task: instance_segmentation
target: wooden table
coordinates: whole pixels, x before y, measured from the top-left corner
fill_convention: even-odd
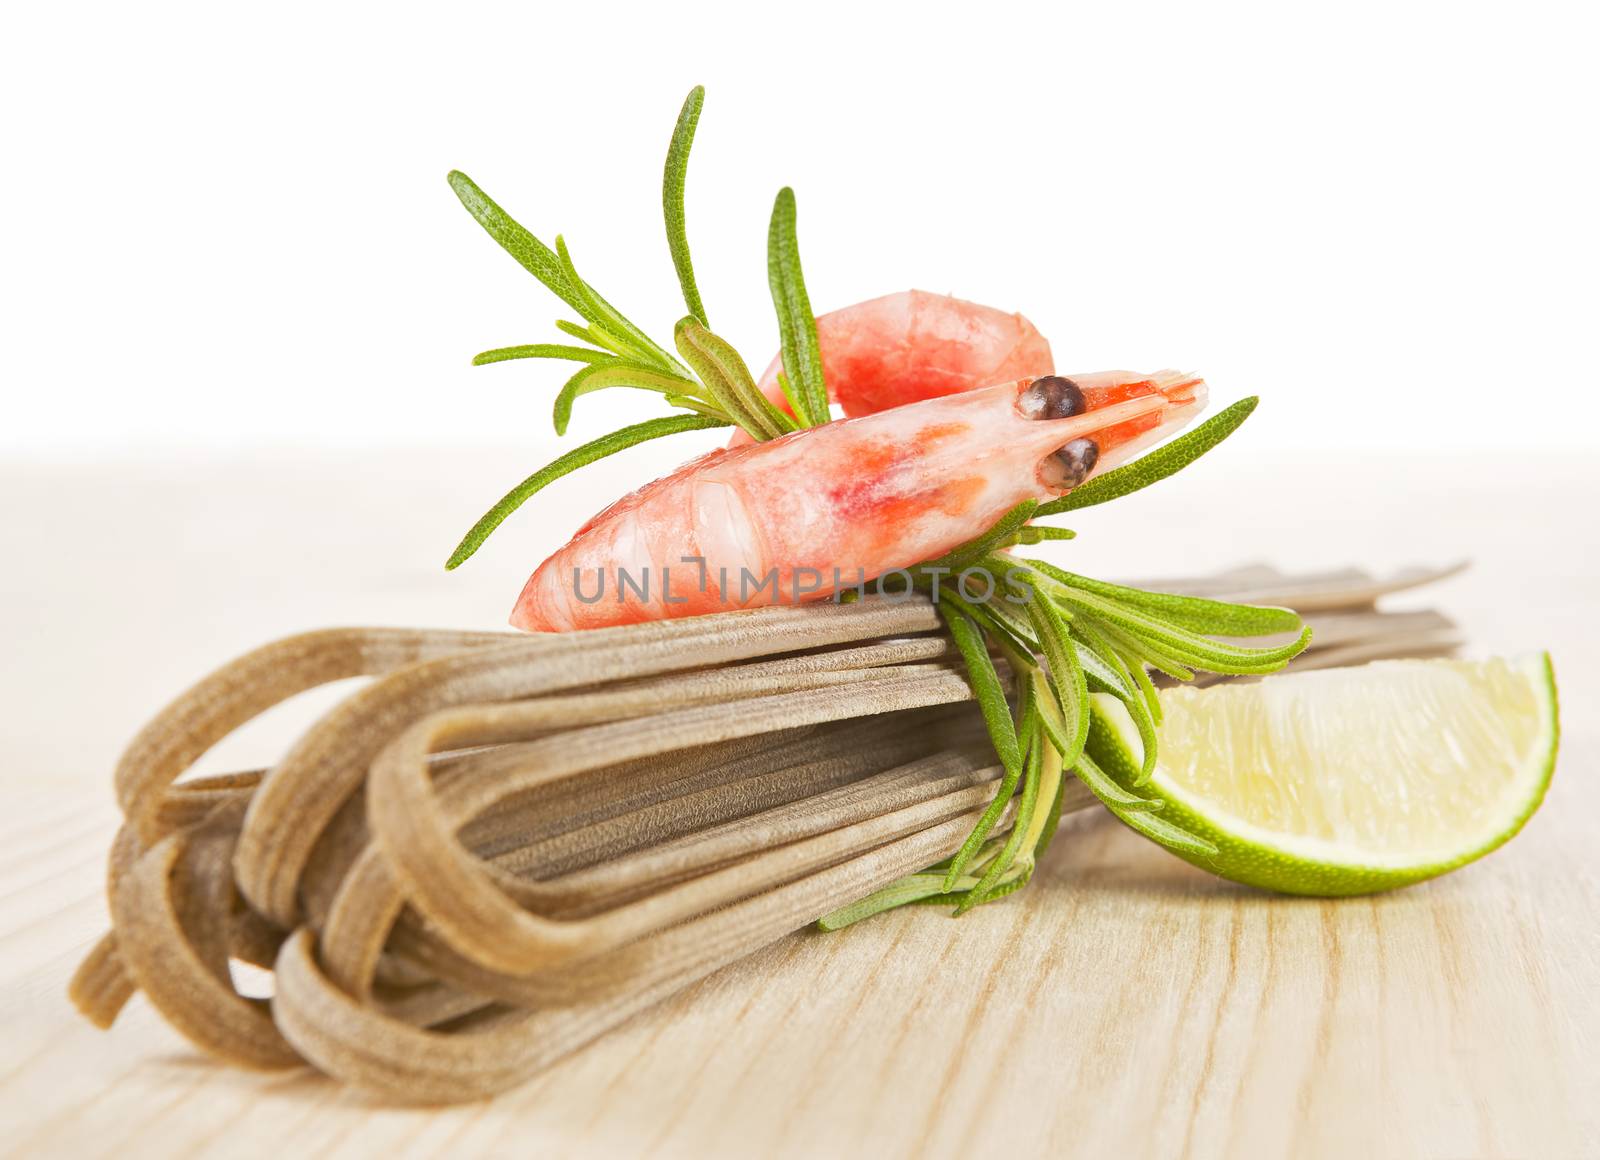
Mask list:
[[[892,914],[838,935],[796,934],[647,1013],[515,1092],[487,1104],[442,1110],[388,1109],[307,1073],[266,1077],[226,1070],[197,1055],[137,1000],[109,1035],[79,1022],[62,995],[70,969],[104,925],[103,858],[115,825],[108,772],[122,741],[166,698],[216,663],[280,633],[331,623],[495,624],[531,562],[630,476],[671,461],[671,451],[571,482],[457,575],[436,568],[460,529],[540,452],[408,455],[302,454],[174,463],[0,468],[0,509],[6,531],[4,764],[0,778],[0,1150],[19,1155],[343,1154],[348,1155],[1025,1155],[1260,1157],[1566,1157],[1600,1155],[1600,890],[1596,883],[1597,631],[1600,549],[1590,504],[1600,473],[1582,462],[1528,457],[1219,459],[1120,507],[1081,514],[1079,541],[1055,547],[1083,571],[1113,576],[1195,572],[1262,557],[1291,568],[1362,562],[1377,567],[1476,556],[1476,569],[1421,597],[1460,618],[1480,652],[1552,648],[1566,708],[1559,774],[1544,809],[1509,848],[1452,877],[1391,895],[1334,902],[1275,898],[1208,878],[1102,818],[1073,824],[1027,892],[954,922],[930,908]],[[325,700],[272,713],[207,758],[212,770],[268,758]]]

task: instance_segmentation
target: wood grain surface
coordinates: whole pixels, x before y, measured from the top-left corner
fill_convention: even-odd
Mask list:
[[[1461,873],[1392,895],[1330,902],[1273,897],[1211,879],[1101,818],[1072,824],[1026,892],[955,921],[926,907],[884,916],[837,935],[798,933],[650,1011],[511,1094],[485,1104],[442,1110],[386,1108],[306,1073],[265,1077],[220,1068],[194,1052],[137,1000],[108,1035],[79,1022],[63,997],[68,973],[104,924],[103,859],[116,823],[108,772],[122,741],[171,694],[221,660],[285,631],[334,623],[495,624],[533,559],[608,495],[605,477],[565,494],[573,518],[522,531],[455,577],[435,570],[477,500],[526,467],[526,453],[447,457],[311,457],[121,467],[0,467],[0,511],[10,544],[0,590],[6,614],[0,829],[0,1154],[52,1156],[296,1155],[809,1156],[1581,1157],[1600,1153],[1600,887],[1596,874],[1597,650],[1600,538],[1583,512],[1600,472],[1579,460],[1510,464],[1490,478],[1478,461],[1416,458],[1262,461],[1157,489],[1109,514],[1081,513],[1080,540],[1053,548],[1081,570],[1110,576],[1191,573],[1265,557],[1286,567],[1436,563],[1471,554],[1478,566],[1412,602],[1437,604],[1462,622],[1479,653],[1551,647],[1563,695],[1563,749],[1549,801],[1511,846]],[[205,767],[241,766],[281,745],[318,709],[315,697],[226,742]],[[1225,512],[1241,493],[1253,497],[1248,521]]]

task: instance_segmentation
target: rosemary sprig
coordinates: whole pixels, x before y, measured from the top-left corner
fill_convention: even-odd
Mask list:
[[[448,180],[464,206],[495,241],[584,321],[558,320],[560,331],[587,344],[532,343],[491,349],[474,356],[473,366],[526,359],[563,360],[585,364],[568,378],[555,397],[552,419],[557,435],[566,434],[576,400],[594,391],[626,387],[653,392],[682,413],[670,423],[640,424],[615,431],[557,459],[513,489],[478,521],[448,558],[447,570],[469,559],[495,529],[526,500],[557,477],[646,440],[714,426],[738,426],[758,441],[771,439],[829,419],[815,326],[800,269],[793,191],[780,191],[769,231],[769,276],[778,313],[787,375],[779,375],[794,413],[785,413],[764,396],[734,347],[709,329],[689,250],[684,202],[688,161],[705,94],[699,85],[687,96],[671,136],[663,172],[662,200],[668,247],[689,314],[674,327],[675,357],[602,297],[578,272],[564,238],[558,235],[553,250],[519,223],[462,172],[452,171]]]
[[[553,415],[554,426],[558,435],[564,435],[570,422],[572,408],[577,398],[598,390],[614,387],[628,387],[654,391],[669,397],[684,395],[703,398],[710,394],[708,389],[681,376],[662,372],[651,366],[620,356],[600,360],[578,371],[564,384],[555,401]],[[729,420],[736,422],[736,417],[728,415]]]
[[[535,494],[555,480],[580,468],[623,449],[654,439],[686,431],[725,427],[727,422],[719,418],[693,414],[666,416],[650,420],[608,434],[572,450],[528,477],[509,492],[474,525],[447,561],[446,568],[452,570],[466,560],[508,516]]]

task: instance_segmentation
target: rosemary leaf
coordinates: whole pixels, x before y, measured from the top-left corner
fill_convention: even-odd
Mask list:
[[[1019,739],[1031,739],[1030,744],[1036,741],[1035,731],[1038,727],[1040,707],[1038,695],[1039,689],[1035,682],[1030,679],[1020,681],[1017,710],[1015,715],[1016,729]],[[1031,672],[1037,672],[1036,667],[1032,667]]]
[[[675,343],[680,354],[690,366],[719,410],[726,414],[736,425],[757,440],[770,439],[777,432],[768,427],[757,414],[748,410],[728,374],[698,341],[703,336],[711,334],[690,317],[685,317],[675,329]]]
[[[792,392],[790,401],[804,426],[814,426],[827,422],[830,415],[815,322],[802,274],[796,228],[796,206],[793,190],[785,186],[776,196],[769,227],[768,252],[769,283],[780,326],[782,361]]]
[[[1044,749],[1049,748],[1037,734],[1030,741],[1022,782],[1022,790],[1013,825],[1005,843],[980,878],[977,884],[957,906],[955,913],[960,915],[989,900],[994,887],[1011,867],[1027,838],[1039,797]]]
[[[601,335],[614,337],[611,342],[601,343],[615,349],[614,343],[620,343],[623,349],[616,353],[628,355],[672,374],[679,374],[687,369],[620,313],[577,273],[563,237],[558,235],[556,239],[556,254],[569,284],[575,288],[585,305],[581,312]]]
[[[1163,717],[1158,694],[1149,678],[1145,665],[1153,663],[1165,664],[1178,671],[1171,674],[1183,679],[1192,679],[1193,674],[1180,675],[1189,672],[1153,646],[1146,640],[1106,620],[1096,618],[1091,631],[1103,637],[1111,655],[1121,661],[1121,672],[1131,679],[1137,697],[1142,700],[1152,726],[1159,726]]]
[[[560,237],[557,251],[553,251],[518,223],[461,171],[451,171],[447,179],[461,202],[492,238],[527,270],[590,323],[598,325],[604,333],[620,340],[617,344],[591,339],[621,354],[627,353],[670,374],[686,373],[685,368],[625,317],[576,273]]]
[[[1001,683],[982,636],[972,619],[953,600],[940,599],[938,607],[966,666],[969,681],[987,726],[991,742],[1002,764],[1003,776],[994,798],[953,860],[943,880],[950,890],[981,847],[1006,807],[1023,772],[1023,762],[1012,716]]]
[[[605,352],[576,346],[546,343],[542,344],[530,344],[492,349],[474,355],[472,365],[476,366],[520,359],[552,359],[573,361],[593,364],[601,362],[613,357]]]
[[[982,604],[973,604],[959,600],[961,606],[995,642],[1008,657],[1031,667],[1033,658],[1040,650],[1024,617],[1020,622],[1002,601],[992,601]]]
[[[989,891],[983,902],[987,903],[997,901],[1025,887],[1031,880],[1034,868],[1033,862],[1029,861],[1016,869],[1003,881]]]
[[[1086,612],[1155,645],[1182,664],[1218,673],[1256,675],[1274,671],[1302,651],[1310,641],[1311,629],[1306,625],[1295,641],[1274,647],[1252,648],[1219,642],[1124,605],[1080,591],[1062,591],[1058,597],[1072,609]]]
[[[1000,786],[976,825],[952,860],[941,881],[944,885],[944,893],[948,894],[955,890],[955,883],[966,871],[989,835],[1016,791],[1016,784],[1022,776],[1021,765],[1016,771],[1006,770],[1000,781]]]
[[[1281,632],[1299,632],[1303,625],[1299,614],[1290,609],[1247,605],[1196,597],[1137,589],[1085,577],[1042,562],[1032,562],[1037,569],[1064,586],[1135,606],[1170,623],[1201,633],[1246,636],[1266,635]]]
[[[523,503],[554,480],[605,457],[644,442],[682,432],[728,426],[726,419],[696,415],[675,415],[653,419],[608,434],[566,453],[516,486],[474,525],[448,559],[446,569],[452,570],[471,557],[494,530]]]
[[[798,396],[785,371],[779,370],[777,374],[777,381],[784,398],[789,405],[790,412],[797,417],[797,428],[812,425],[806,417],[805,403]]]
[[[1181,681],[1194,680],[1194,672],[1151,641],[1134,635],[1108,622],[1099,621],[1097,626],[1111,641],[1124,657],[1130,658],[1130,670],[1133,660],[1155,668],[1172,678]]]
[[[1058,693],[1067,747],[1062,750],[1063,761],[1069,768],[1075,764],[1084,747],[1089,725],[1087,681],[1076,651],[1071,645],[1068,628],[1055,604],[1047,598],[1040,597],[1028,602],[1028,613],[1034,625]]]
[[[1008,510],[988,531],[940,557],[918,566],[923,570],[936,569],[957,572],[974,564],[1010,543],[1031,517],[1038,506],[1038,500],[1028,499]]]
[[[1143,663],[1132,663],[1130,667],[1148,708],[1152,721],[1158,728],[1161,724],[1163,717],[1159,696]]]
[[[757,440],[767,440],[798,429],[793,419],[774,406],[761,392],[742,358],[732,346],[691,317],[686,317],[679,322],[675,330],[675,340],[679,351],[716,400],[745,431]]]
[[[1050,540],[1068,540],[1076,538],[1076,532],[1070,529],[1058,527],[1030,525],[1021,529],[1018,535],[1018,544],[1031,545]]]
[[[1069,767],[1095,794],[1103,803],[1131,809],[1159,809],[1164,803],[1157,799],[1147,799],[1126,790],[1113,779],[1091,764],[1086,764],[1081,760]],[[1071,745],[1066,725],[1060,714],[1060,703],[1053,697],[1041,696],[1039,700],[1040,709],[1039,723],[1053,750],[1058,755],[1064,753]],[[1036,680],[1043,680],[1042,674],[1036,674]],[[1085,755],[1080,749],[1080,760]]]
[[[568,284],[556,254],[518,223],[461,171],[451,171],[447,180],[466,209],[501,247],[550,290],[580,314],[584,313],[583,300],[578,290]]]
[[[1073,639],[1078,661],[1085,673],[1087,682],[1092,691],[1109,693],[1123,699],[1134,696],[1136,691],[1131,675],[1125,673],[1125,668],[1095,650],[1086,639]]]
[[[1080,760],[1073,767],[1074,772],[1099,800],[1121,817],[1123,811],[1151,810],[1161,808],[1164,803],[1158,799],[1147,799],[1125,789],[1106,773],[1086,755],[1080,755]]]
[[[555,324],[558,329],[571,336],[612,350],[617,353],[607,342],[602,342],[597,332],[588,324],[574,322],[570,320],[557,320]]]
[[[664,169],[662,193],[664,216],[669,247],[688,313],[703,326],[710,326],[696,282],[686,232],[685,193],[687,166],[693,141],[704,100],[704,86],[695,86],[689,93],[681,109],[669,146]]]
[[[1150,811],[1114,809],[1116,816],[1131,828],[1161,845],[1176,851],[1182,851],[1203,856],[1211,856],[1217,853],[1216,846],[1204,838]]]
[[[1115,671],[1123,688],[1112,692],[1126,705],[1139,733],[1144,752],[1144,763],[1134,783],[1143,784],[1153,772],[1156,758],[1157,737],[1155,721],[1125,658],[1100,630],[1092,617],[1085,616],[1074,619],[1074,632],[1094,655]]]
[[[685,395],[669,394],[664,397],[669,405],[701,415],[717,419],[723,425],[736,425],[724,413],[720,407],[701,398]]]
[[[1042,671],[1035,669],[1031,677],[1035,684],[1045,681],[1047,688],[1039,690],[1037,701],[1039,724],[1053,748],[1060,754],[1071,748],[1075,728],[1067,723],[1062,711],[1062,702],[1050,693],[1046,679]]]
[[[1043,652],[1043,645],[1037,640],[1029,617],[1010,601],[1001,599],[981,604],[961,602],[963,607],[1009,656],[1013,654],[1030,658]],[[1072,643],[1080,667],[1084,670],[1089,688],[1094,691],[1111,693],[1122,699],[1136,696],[1137,686],[1129,673],[1106,662],[1083,642],[1075,639]],[[992,574],[1008,574],[1012,568],[1028,571],[1026,563],[1001,554],[985,562]]]
[[[823,931],[836,931],[888,910],[920,904],[947,906],[956,899],[964,898],[966,892],[952,894],[944,890],[944,875],[935,873],[930,869],[918,874],[908,874],[858,901],[816,919],[816,929]],[[994,893],[994,898],[1010,893],[1027,882],[1008,883]]]
[[[1034,813],[1024,840],[1026,848],[1023,855],[1030,863],[1036,860],[1048,846],[1058,824],[1062,803],[1065,769],[1058,750],[1047,744],[1042,755],[1041,778],[1039,801],[1042,808]]]
[[[1020,770],[1022,755],[1004,688],[981,633],[969,615],[950,598],[942,598],[938,607],[967,669],[968,681],[984,717],[997,755],[1006,770]]]
[[[1196,428],[1133,462],[1111,470],[1063,496],[1041,506],[1036,514],[1041,517],[1101,504],[1147,487],[1178,472],[1224,440],[1250,415],[1260,399],[1250,396],[1230,406]]]
[[[554,404],[553,419],[556,433],[564,435],[570,422],[573,405],[578,397],[601,389],[625,387],[655,391],[670,396],[679,395],[698,396],[705,390],[700,384],[688,379],[666,374],[654,366],[618,359],[582,368],[568,380],[559,393]]]
[[[944,875],[925,872],[906,876],[856,902],[825,915],[816,924],[820,931],[835,931],[877,914],[923,900],[935,899],[945,902]]]
[[[1071,583],[1072,575],[1044,562],[1030,559],[1024,562],[1052,582],[1051,596],[1071,609],[1080,610],[1118,626],[1140,639],[1155,645],[1178,662],[1214,672],[1234,674],[1260,674],[1276,670],[1303,650],[1312,636],[1309,626],[1300,625],[1298,614],[1289,613],[1301,629],[1297,640],[1276,646],[1252,647],[1233,645],[1196,633],[1167,618],[1163,612],[1145,609],[1119,599],[1102,596]],[[1260,612],[1272,614],[1275,632],[1284,611],[1260,608]],[[1242,619],[1250,614],[1249,606],[1232,605]]]
[[[614,334],[599,323],[581,324],[565,320],[557,320],[556,326],[565,333],[589,342],[618,357],[635,357],[628,343],[619,336]]]

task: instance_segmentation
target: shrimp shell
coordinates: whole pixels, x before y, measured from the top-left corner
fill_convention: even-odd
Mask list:
[[[1025,316],[953,297],[911,289],[875,298],[820,315],[816,320],[819,348],[829,395],[849,417],[860,417],[907,403],[1053,373],[1054,367],[1049,342]],[[781,355],[774,357],[758,383],[765,395],[786,412],[791,411],[776,378],[782,367]],[[751,441],[743,431],[733,435],[730,447]]]
[[[773,441],[716,450],[625,497],[595,517],[532,574],[513,609],[511,625],[530,631],[563,631],[696,615],[735,608],[819,599],[883,574],[933,558],[979,535],[1020,502],[1061,494],[1046,470],[1056,452],[1076,440],[1093,439],[1096,471],[1125,460],[1128,448],[1176,430],[1204,405],[1203,381],[1169,371],[1153,376],[1108,372],[1072,378],[1085,400],[1085,411],[1067,418],[1028,419],[1018,404],[1033,383],[1025,380],[949,395],[793,433]]]

